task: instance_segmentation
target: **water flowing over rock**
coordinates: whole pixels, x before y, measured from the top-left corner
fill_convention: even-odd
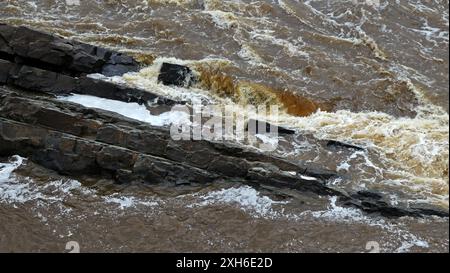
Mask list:
[[[329,140],[326,145],[329,147],[342,148],[352,149],[360,151],[364,150],[364,148],[354,145],[334,140]]]
[[[163,83],[165,85],[185,86],[189,87],[196,81],[195,77],[192,72],[192,71],[189,67],[180,65],[167,63],[163,63],[160,70],[160,73],[158,77],[158,81]]]
[[[36,163],[65,175],[75,176],[94,175],[113,179],[120,183],[127,183],[136,181],[150,183],[197,184],[225,180],[239,181],[256,185],[266,185],[277,188],[289,188],[321,195],[338,196],[342,204],[359,208],[365,211],[390,216],[414,216],[431,215],[448,216],[448,212],[433,208],[412,208],[396,207],[385,201],[383,195],[348,192],[328,185],[327,180],[339,174],[319,165],[301,161],[293,162],[231,142],[197,141],[175,141],[171,138],[169,128],[153,126],[111,112],[83,107],[78,104],[56,100],[53,96],[76,93],[129,102],[145,103],[152,100],[167,105],[181,103],[144,91],[84,76],[91,73],[102,73],[106,75],[116,75],[136,70],[140,66],[131,57],[102,48],[60,38],[26,28],[0,25],[0,83],[14,89],[0,87],[0,156],[21,155],[29,158]],[[357,149],[358,147],[336,142],[328,142],[331,146]],[[179,78],[173,80],[176,85],[181,82]],[[286,129],[286,133],[293,134],[290,130]]]

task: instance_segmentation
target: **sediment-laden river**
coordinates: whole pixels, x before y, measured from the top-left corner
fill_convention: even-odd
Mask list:
[[[297,135],[272,153],[290,160],[301,160],[323,165],[346,177],[329,181],[331,185],[359,190],[373,190],[386,194],[392,204],[432,205],[448,211],[449,163],[449,43],[448,1],[430,0],[369,1],[227,0],[181,0],[35,1],[7,0],[0,2],[0,22],[31,27],[68,38],[106,47],[130,54],[145,65],[141,71],[104,79],[143,89],[175,99],[241,107],[249,105],[278,105],[281,109],[278,123],[297,131]],[[109,181],[90,178],[76,179],[61,176],[17,156],[0,160],[0,251],[64,251],[67,241],[78,241],[82,252],[168,251],[343,252],[367,252],[366,246],[378,246],[381,252],[449,252],[449,217],[387,218],[366,214],[356,209],[339,207],[333,197],[319,197],[290,190],[273,191],[229,181],[201,187],[142,184],[115,185]],[[164,61],[190,66],[201,81],[189,88],[164,86],[156,79]],[[311,139],[332,139],[361,146],[364,150],[337,153],[318,146]]]

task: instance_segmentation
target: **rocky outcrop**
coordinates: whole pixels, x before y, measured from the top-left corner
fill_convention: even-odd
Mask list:
[[[328,140],[326,144],[327,147],[340,148],[352,149],[354,150],[361,151],[365,150],[365,149],[359,146],[358,146],[351,144],[346,143],[335,140]]]
[[[150,101],[168,105],[181,104],[184,102],[177,102],[146,91],[116,84],[102,80],[88,77],[74,77],[67,75],[34,67],[14,63],[4,60],[0,60],[0,84],[5,84],[19,88],[32,91],[43,92],[55,95],[63,95],[73,93],[91,95],[99,97],[127,102],[136,102],[141,104]]]
[[[326,187],[323,180],[335,174],[316,166],[289,162],[282,159],[261,154],[230,143],[216,143],[205,141],[175,141],[171,139],[169,129],[164,127],[157,127],[131,120],[110,112],[88,109],[76,104],[57,101],[53,99],[17,93],[1,89],[0,102],[0,154],[4,156],[15,153],[19,153],[44,166],[64,174],[74,175],[91,174],[104,175],[122,182],[138,180],[150,182],[173,181],[177,183],[206,183],[218,178],[269,184],[305,190],[323,194],[333,194],[333,190]],[[301,179],[301,175],[315,177],[316,180]]]
[[[48,93],[58,95],[73,93],[92,95],[100,97],[128,102],[145,103],[149,101],[170,105],[183,102],[176,102],[156,95],[146,91],[119,85],[86,76],[89,74],[100,73],[106,76],[122,75],[127,72],[137,71],[140,65],[131,57],[118,52],[91,45],[65,39],[49,34],[44,33],[24,27],[18,27],[0,24],[0,84],[5,84],[28,90]]]
[[[379,193],[355,192],[346,192],[328,185],[327,180],[338,175],[318,165],[299,161],[293,162],[240,145],[231,142],[195,141],[173,141],[168,127],[157,127],[106,111],[86,108],[77,104],[60,101],[49,95],[63,95],[71,93],[85,94],[122,101],[144,103],[152,101],[170,105],[179,103],[146,91],[119,85],[85,76],[89,73],[121,73],[135,70],[138,65],[128,57],[108,50],[63,39],[28,29],[0,25],[0,84],[9,86],[0,88],[0,157],[16,154],[27,157],[34,162],[65,175],[76,176],[93,175],[113,179],[120,183],[133,182],[187,184],[210,183],[220,180],[236,181],[279,188],[289,188],[317,194],[338,196],[340,204],[356,207],[368,212],[381,214],[385,216],[416,216],[431,215],[448,216],[448,212],[433,208],[407,208],[391,206]],[[331,147],[360,148],[349,144],[330,141],[327,145]],[[295,133],[287,129],[286,134]]]
[[[107,76],[120,75],[130,71],[137,71],[139,67],[138,63],[132,58],[121,53],[95,46],[65,39],[49,34],[44,33],[24,27],[18,27],[2,24],[0,24],[0,58],[8,60],[13,62],[63,74],[78,76],[85,74],[100,73]]]
[[[365,191],[358,191],[358,192],[350,194],[351,195],[346,197],[340,196],[339,201],[340,205],[345,206],[356,207],[368,213],[373,213],[380,214],[384,216],[395,217],[409,216],[416,217],[421,217],[427,215],[431,215],[443,217],[448,217],[450,212],[442,210],[431,205],[413,205],[407,208],[393,206],[386,201],[383,195],[375,192]]]
[[[251,119],[249,119],[245,127],[245,130],[248,131],[252,132],[256,134],[273,133],[275,132],[281,135],[291,135],[295,134],[295,130],[288,129],[283,127],[274,125],[267,122]],[[262,132],[260,132],[260,129],[262,129]]]

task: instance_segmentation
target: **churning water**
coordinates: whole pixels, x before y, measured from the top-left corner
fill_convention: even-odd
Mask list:
[[[290,159],[320,163],[345,175],[347,179],[331,181],[335,186],[375,190],[390,193],[391,202],[413,204],[428,203],[448,210],[449,130],[449,50],[448,1],[430,0],[367,1],[283,0],[168,0],[42,1],[8,0],[0,2],[0,22],[29,26],[67,37],[129,53],[145,65],[141,71],[105,79],[138,87],[176,99],[242,107],[247,105],[276,104],[283,110],[278,122],[298,131],[300,135],[311,135],[318,139],[335,139],[359,145],[367,149],[346,154],[331,153],[302,138],[292,139],[275,153]],[[338,207],[333,200],[301,197],[290,191],[282,197],[231,182],[204,188],[175,189],[162,186],[112,186],[102,181],[74,181],[40,169],[20,157],[0,164],[0,250],[62,251],[65,241],[78,240],[83,250],[135,251],[365,251],[366,241],[378,241],[382,251],[448,251],[448,219],[403,219],[391,220],[366,216],[355,210]],[[201,81],[189,89],[158,84],[157,77],[162,62],[190,65]]]

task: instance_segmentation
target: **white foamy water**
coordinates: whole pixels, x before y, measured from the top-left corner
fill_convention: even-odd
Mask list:
[[[241,209],[251,214],[256,217],[269,218],[280,216],[279,212],[276,212],[273,208],[274,205],[282,205],[288,202],[275,201],[266,196],[260,194],[258,191],[251,187],[247,186],[240,186],[240,187],[224,189],[207,193],[207,194],[198,196],[200,201],[188,206],[195,207],[200,207],[221,204],[237,205]]]
[[[318,112],[308,117],[302,118],[285,117],[279,118],[303,131],[310,132],[320,139],[335,139],[346,142],[354,143],[367,148],[376,154],[376,158],[366,152],[356,152],[338,166],[338,170],[352,171],[352,161],[362,157],[365,167],[373,169],[376,175],[365,181],[370,183],[375,178],[383,178],[374,180],[378,183],[385,183],[389,185],[402,185],[403,190],[419,194],[424,199],[444,207],[448,207],[448,197],[449,133],[448,129],[449,117],[447,113],[435,108],[430,112],[425,111],[412,118],[396,118],[387,114],[378,112],[360,113],[353,113],[349,111],[338,111],[334,113]]]
[[[22,165],[22,164],[25,159],[19,156],[13,156],[10,161],[9,163],[0,163],[0,183],[5,183],[9,182],[10,177],[13,171],[17,169],[18,167]]]
[[[77,103],[90,108],[95,108],[109,111],[117,113],[126,117],[148,123],[155,126],[162,126],[174,124],[190,124],[190,117],[187,113],[179,111],[172,111],[163,113],[159,115],[153,115],[148,111],[144,105],[140,105],[137,103],[129,103],[86,95],[73,94],[69,96],[61,96],[57,98],[60,100]]]
[[[46,224],[50,221],[49,216],[52,220],[64,221],[65,217],[77,217],[82,220],[84,216],[79,215],[85,205],[95,210],[89,210],[89,215],[96,215],[104,217],[116,217],[144,212],[148,215],[165,209],[177,205],[195,209],[226,205],[239,209],[257,219],[297,221],[301,222],[310,221],[311,217],[327,222],[348,224],[357,223],[375,227],[385,231],[392,236],[393,241],[381,245],[381,251],[408,252],[413,248],[429,248],[427,241],[408,231],[399,223],[394,223],[388,220],[370,217],[355,208],[345,208],[337,205],[335,197],[330,198],[330,206],[324,211],[308,211],[297,213],[285,210],[290,201],[275,201],[249,186],[243,186],[181,196],[177,198],[161,198],[150,195],[139,195],[119,193],[114,193],[106,195],[100,195],[96,190],[83,186],[80,182],[70,179],[62,179],[49,181],[44,184],[37,184],[33,179],[16,176],[13,172],[27,161],[23,158],[15,156],[7,163],[0,163],[0,202],[15,207],[21,204],[32,204],[38,218]],[[50,208],[57,210],[57,215],[49,215]],[[77,205],[73,208],[72,203]]]
[[[127,209],[139,207],[143,207],[150,208],[158,206],[160,203],[160,201],[152,199],[153,200],[146,200],[132,196],[124,196],[117,193],[116,193],[109,196],[105,197],[105,201],[106,203],[115,204],[121,209]]]
[[[34,198],[32,189],[29,188],[27,184],[23,184],[18,181],[14,178],[13,172],[22,165],[25,159],[19,156],[13,156],[8,163],[0,163],[0,200],[8,203],[19,202],[23,203]]]
[[[370,150],[370,153],[364,152],[357,153],[340,163],[337,167],[337,171],[353,172],[359,170],[367,171],[367,177],[360,177],[361,187],[365,182],[369,185],[376,183],[384,183],[390,186],[397,186],[401,190],[417,196],[417,202],[429,202],[442,207],[448,207],[448,177],[449,133],[448,129],[449,119],[448,113],[439,107],[433,105],[425,99],[419,89],[414,86],[403,73],[397,72],[402,75],[400,80],[408,82],[408,88],[414,91],[421,104],[417,109],[418,113],[416,117],[397,117],[381,112],[361,112],[357,113],[346,110],[331,112],[319,111],[307,117],[296,117],[283,113],[277,117],[263,117],[269,122],[283,126],[287,124],[301,133],[312,133],[317,139],[334,139],[345,142],[357,144]],[[227,60],[213,59],[204,59],[198,61],[159,57],[155,60],[154,64],[136,73],[128,73],[122,77],[104,78],[108,80],[141,88],[174,99],[183,99],[193,104],[204,102],[226,105],[233,105],[244,113],[248,110],[244,106],[236,104],[227,98],[219,98],[208,90],[204,90],[200,88],[188,88],[165,86],[157,82],[160,67],[163,62],[167,62],[190,66],[198,74],[195,70],[197,64],[208,64],[227,63]],[[174,119],[161,117],[149,117],[143,106],[129,104],[124,115],[155,124],[162,124],[169,123]],[[272,146],[277,146],[278,139],[256,136],[266,144]]]

